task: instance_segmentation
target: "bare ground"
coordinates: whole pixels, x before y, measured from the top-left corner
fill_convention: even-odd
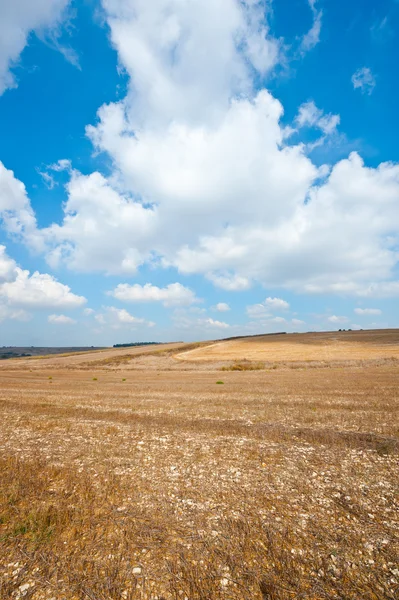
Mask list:
[[[262,600],[309,599],[394,599],[399,597],[399,426],[398,409],[399,369],[395,357],[399,335],[368,332],[363,358],[308,359],[305,352],[292,361],[292,344],[306,346],[286,335],[287,350],[253,370],[253,356],[240,349],[238,357],[220,355],[214,362],[176,359],[175,353],[208,351],[206,343],[199,351],[178,345],[146,352],[115,350],[77,356],[13,360],[0,365],[0,403],[2,410],[0,429],[0,599],[146,599],[258,599]],[[390,344],[390,354],[383,357],[371,348]],[[244,370],[220,370],[238,364],[244,362]],[[274,339],[263,344],[282,344]]]

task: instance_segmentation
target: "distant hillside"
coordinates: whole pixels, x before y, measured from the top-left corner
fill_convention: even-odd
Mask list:
[[[159,342],[132,342],[134,343],[116,344],[112,347],[117,348],[132,347],[136,347],[152,345],[158,345],[161,343]]]
[[[48,347],[8,347],[4,346],[0,348],[0,360],[4,360],[14,358],[26,357],[33,356],[52,355],[77,352],[84,352],[90,350],[100,350],[105,348],[103,347]]]

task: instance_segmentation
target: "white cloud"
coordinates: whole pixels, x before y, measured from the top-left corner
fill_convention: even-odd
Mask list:
[[[67,316],[60,314],[62,315],[51,314],[53,315],[49,315],[48,320],[48,322],[52,324],[69,325],[76,324],[75,320]]]
[[[141,324],[145,322],[145,320],[143,319],[137,318],[130,314],[127,310],[123,309],[118,309],[113,307],[109,307],[108,309],[116,318],[120,323],[135,324]]]
[[[354,89],[360,89],[362,93],[370,95],[373,91],[375,87],[376,83],[375,77],[372,72],[370,68],[366,67],[358,69],[353,75],[351,79]]]
[[[190,251],[191,272],[220,268],[235,269],[236,275],[259,281],[270,287],[285,287],[299,292],[314,293],[333,293],[343,295],[387,296],[399,294],[399,283],[393,279],[398,258],[396,250],[399,228],[399,215],[397,209],[397,198],[399,194],[399,165],[384,162],[377,168],[367,168],[357,153],[352,153],[349,158],[337,163],[326,180],[310,189],[307,203],[298,204],[288,218],[282,217],[279,223],[272,226],[260,222],[260,215],[250,224],[225,229],[217,236],[206,238],[197,249]],[[240,249],[233,259],[226,253],[213,251],[219,247]]]
[[[321,130],[325,135],[330,135],[335,132],[340,122],[340,116],[329,113],[330,114],[324,114],[324,112],[315,105],[314,101],[308,101],[300,106],[295,121],[299,127],[309,126],[310,127],[316,127]]]
[[[329,317],[328,316],[328,321],[330,321],[332,323],[345,323],[349,321],[349,319],[348,318],[344,316],[339,316],[333,315]]]
[[[227,329],[231,327],[230,324],[204,316],[195,316],[191,309],[177,309],[172,318],[174,324],[177,329],[190,330],[191,332],[196,331],[201,335],[205,331],[216,331],[222,329]]]
[[[103,0],[105,15],[120,62],[130,77],[128,93],[122,101],[101,107],[97,124],[87,129],[96,150],[106,152],[115,169],[109,179],[96,172],[86,176],[74,170],[65,159],[54,167],[67,170],[70,178],[62,222],[39,230],[23,186],[5,167],[0,168],[0,207],[6,231],[23,238],[28,246],[44,251],[50,266],[64,265],[75,271],[133,274],[144,264],[157,268],[174,268],[183,274],[203,275],[217,287],[232,291],[246,290],[256,283],[271,289],[289,289],[301,293],[326,293],[362,297],[399,296],[398,265],[399,213],[396,206],[399,193],[399,164],[386,162],[373,169],[366,166],[357,152],[329,167],[314,165],[303,143],[290,143],[280,102],[265,90],[257,91],[258,72],[270,71],[277,58],[269,60],[278,44],[270,35],[261,12],[261,1],[209,0],[176,3],[172,0]],[[325,135],[335,132],[339,115],[325,114],[313,104],[297,116],[304,124],[315,126]],[[310,7],[317,12],[316,1]]]
[[[116,308],[111,306],[106,310],[115,317],[118,322],[124,324],[124,323],[132,325],[141,325],[144,323],[149,324],[145,319],[140,319],[131,315],[128,311],[123,308]]]
[[[0,246],[0,321],[7,319],[24,321],[29,320],[31,314],[26,311],[56,308],[69,309],[78,308],[86,302],[85,298],[72,293],[69,287],[59,282],[50,275],[37,272],[31,274],[26,270],[22,270],[13,259],[8,256],[4,246]]]
[[[68,286],[59,282],[52,276],[48,274],[42,274],[38,272],[30,273],[17,267],[15,281],[4,283],[0,290],[0,297],[5,298],[10,304],[18,306],[23,306],[27,308],[51,308],[55,307],[73,309],[81,306],[87,301],[84,297],[73,294]]]
[[[57,172],[68,171],[72,171],[72,165],[70,160],[68,159],[60,159],[55,163],[48,165],[47,169],[53,171]]]
[[[358,315],[366,316],[369,315],[381,315],[382,313],[383,312],[379,309],[367,308],[361,309],[363,308],[357,308],[353,311]]]
[[[145,319],[136,317],[124,309],[119,309],[115,307],[104,307],[104,312],[95,314],[95,318],[100,325],[111,327],[113,329],[122,329],[126,327],[130,328],[151,327],[156,326],[154,322],[145,320]]]
[[[15,280],[4,282],[0,287],[0,302],[6,303],[11,306],[20,307],[27,309],[42,309],[55,308],[72,309],[80,307],[87,301],[84,297],[73,294],[68,286],[59,282],[52,276],[48,274],[42,274],[38,272],[31,274],[26,270],[16,267],[14,272]]]
[[[288,310],[290,306],[288,302],[280,298],[276,298],[268,297],[264,302],[249,306],[247,306],[246,312],[250,318],[263,319],[271,319],[271,313],[276,310]]]
[[[265,307],[270,310],[285,310],[289,309],[290,306],[288,302],[280,298],[274,297],[276,298],[268,297],[264,302]]]
[[[230,311],[230,306],[226,303],[221,302],[212,307],[212,310],[219,312],[225,312]]]
[[[287,322],[285,318],[277,316],[271,318],[270,321],[274,323],[285,323]]]
[[[63,171],[68,171],[72,174],[73,170],[72,169],[71,161],[67,159],[60,159],[56,163],[48,165],[41,170],[37,169],[38,174],[41,176],[47,188],[51,190],[55,188],[58,184],[54,173],[59,173]]]
[[[395,34],[394,28],[391,25],[391,18],[387,15],[381,19],[377,18],[370,28],[371,37],[374,42],[385,43],[392,38]],[[397,0],[393,1],[397,3]]]
[[[251,287],[251,283],[249,279],[243,276],[237,274],[227,273],[226,271],[221,274],[216,272],[210,272],[206,273],[206,277],[217,287],[229,291],[243,291],[248,289]],[[183,273],[194,272],[199,268],[194,266],[197,262],[197,258],[202,258],[195,253],[193,253],[192,259],[194,263],[191,265],[184,260],[181,263],[178,255],[177,264],[178,266]]]
[[[38,168],[37,172],[42,178],[47,188],[51,190],[56,186],[56,182],[53,176],[48,173],[45,171],[40,171]]]
[[[231,327],[227,323],[212,319],[213,318],[208,318],[204,320],[204,323],[211,328],[215,328],[224,329]]]
[[[119,300],[127,302],[162,302],[165,307],[182,306],[187,306],[200,301],[193,292],[179,283],[170,284],[163,289],[148,283],[143,286],[136,284],[132,285],[126,284],[120,284],[109,294]]]
[[[65,261],[71,269],[81,271],[91,271],[100,270],[105,272],[134,274],[139,266],[149,259],[156,234],[156,212],[150,208],[146,209],[129,195],[119,194],[100,173],[96,172],[87,177],[73,170],[67,187],[68,199],[64,208],[65,214],[62,226],[55,224],[42,231],[42,235],[51,249],[48,255],[48,260],[52,268]]]
[[[245,251],[245,245],[231,244],[221,236],[228,228],[243,227],[253,222],[255,214],[259,224],[267,222],[270,227],[289,214],[297,203],[302,203],[310,184],[318,176],[318,171],[304,154],[304,149],[300,145],[282,149],[283,138],[279,123],[283,107],[264,90],[252,100],[233,100],[220,120],[210,125],[187,124],[179,120],[179,116],[171,123],[159,129],[150,124],[139,129],[140,133],[133,137],[124,118],[123,105],[114,105],[103,108],[100,112],[101,120],[92,137],[98,148],[111,152],[123,176],[124,184],[145,200],[152,209],[138,205],[146,219],[146,225],[137,226],[137,219],[130,223],[119,219],[121,232],[114,244],[126,253],[133,238],[135,242],[134,252],[140,256],[142,261],[147,260],[151,249],[163,258],[163,264],[175,266],[183,273],[201,272],[222,289],[246,289],[251,285],[247,277],[237,276],[228,269],[214,268],[214,262],[229,260],[234,266]],[[91,220],[99,223],[93,231],[113,240],[112,232],[107,231],[102,213],[97,217],[98,210],[94,205],[89,215]],[[74,242],[87,254],[87,242],[81,232],[76,232]],[[120,259],[112,246],[108,250],[108,261],[113,259],[114,267],[120,267]],[[185,224],[179,228],[179,236],[175,235],[176,222]],[[98,192],[94,190],[92,196],[97,201]],[[69,239],[72,233],[63,228]],[[75,232],[78,216],[72,226]],[[291,177],[282,176],[287,170]]]
[[[41,237],[37,231],[36,219],[29,200],[24,184],[17,179],[12,171],[5,168],[0,160],[0,221],[10,235],[23,239],[32,247],[37,250],[43,250],[43,243]]]
[[[344,296],[355,296],[365,298],[382,298],[399,297],[399,281],[395,281],[365,282],[365,283],[345,281],[340,283],[322,283],[321,285],[317,284],[306,284],[303,288],[303,292],[312,294],[329,293]]]
[[[94,309],[90,308],[86,308],[83,310],[83,314],[86,316],[90,316],[94,314],[95,313]]]
[[[102,0],[111,33],[111,39],[125,68],[132,79],[129,101],[132,105],[131,115],[134,126],[150,117],[154,127],[162,123],[170,123],[178,114],[183,122],[201,122],[206,112],[211,121],[227,107],[232,94],[237,95],[248,92],[252,86],[249,65],[262,74],[273,68],[278,58],[278,42],[271,37],[265,17],[263,0],[194,0],[190,2],[178,2],[170,0]]]
[[[78,308],[86,302],[85,298],[72,293],[69,287],[58,281],[50,275],[37,272],[31,274],[28,272],[16,267],[15,272],[16,277],[14,281],[4,282],[0,288],[0,299],[13,306],[20,306],[28,309],[67,308],[69,309]]]
[[[258,72],[263,75],[273,68],[280,58],[280,43],[271,37],[267,21],[269,6],[268,2],[263,0],[244,0],[242,4],[244,11],[246,23],[241,32],[244,53]]]
[[[303,55],[311,50],[319,43],[322,24],[323,11],[316,8],[317,0],[308,0],[312,13],[313,20],[312,25],[308,32],[303,36],[300,47],[300,53]]]
[[[106,320],[104,314],[100,313],[98,314],[96,314],[94,318],[95,318],[97,322],[101,325],[105,325],[106,324]]]
[[[15,0],[11,1],[5,0],[0,3],[0,95],[8,88],[16,87],[16,81],[11,69],[17,64],[20,55],[28,42],[28,36],[33,31],[40,34],[50,33],[50,39],[57,40],[57,36],[54,30],[59,26],[60,22],[65,16],[65,10],[70,0]],[[67,50],[58,45],[60,50]]]
[[[16,262],[12,259],[6,254],[6,248],[4,245],[0,245],[0,285],[7,281],[11,281],[15,278]]]
[[[304,325],[306,324],[305,321],[298,319],[295,318],[291,320],[292,324],[298,326]]]
[[[25,321],[29,321],[31,317],[29,313],[21,309],[13,309],[5,305],[0,303],[0,322],[7,320],[14,320],[23,322]]]
[[[247,306],[246,311],[248,316],[253,319],[255,318],[258,319],[262,318],[262,319],[271,317],[271,315],[269,311],[263,303],[258,303],[258,304]]]

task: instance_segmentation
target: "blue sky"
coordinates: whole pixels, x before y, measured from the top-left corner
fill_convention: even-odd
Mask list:
[[[193,0],[181,3],[174,0],[38,0],[0,1],[0,345],[98,345],[147,340],[194,340],[265,332],[398,327],[399,265],[399,136],[397,59],[399,55],[399,3],[394,0]]]

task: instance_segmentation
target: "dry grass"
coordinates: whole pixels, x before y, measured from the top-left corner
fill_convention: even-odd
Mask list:
[[[238,599],[283,600],[302,598],[312,600],[394,600],[399,595],[399,520],[398,469],[399,463],[398,368],[395,363],[360,367],[331,365],[330,369],[227,370],[223,375],[224,385],[219,385],[220,363],[204,365],[202,370],[170,370],[170,364],[187,369],[189,364],[167,357],[150,356],[94,366],[86,357],[37,361],[42,366],[31,371],[24,359],[0,368],[0,401],[2,412],[0,434],[0,598],[36,600],[156,600],[189,600]],[[145,361],[156,361],[160,369],[149,370]],[[130,369],[135,360],[142,368]],[[114,354],[120,359],[126,350]]]
[[[122,365],[127,365],[133,361],[143,357],[170,357],[183,350],[184,352],[199,348],[200,348],[208,343],[200,343],[180,344],[164,344],[154,347],[152,346],[135,348],[133,352],[131,351],[127,354],[116,354],[112,351],[107,353],[105,358],[97,360],[92,360],[86,363],[82,363],[83,368],[90,367],[118,367]]]
[[[223,371],[248,371],[261,370],[266,368],[265,363],[259,362],[253,362],[245,359],[241,361],[236,361],[232,364],[228,366],[224,366],[220,369]]]
[[[178,354],[177,359],[189,361],[247,360],[252,361],[262,361],[268,363],[290,363],[311,361],[331,363],[335,361],[354,361],[384,359],[399,360],[399,330],[338,332],[278,335],[258,336],[252,338],[234,339],[230,341],[216,342],[197,349],[186,351]]]

